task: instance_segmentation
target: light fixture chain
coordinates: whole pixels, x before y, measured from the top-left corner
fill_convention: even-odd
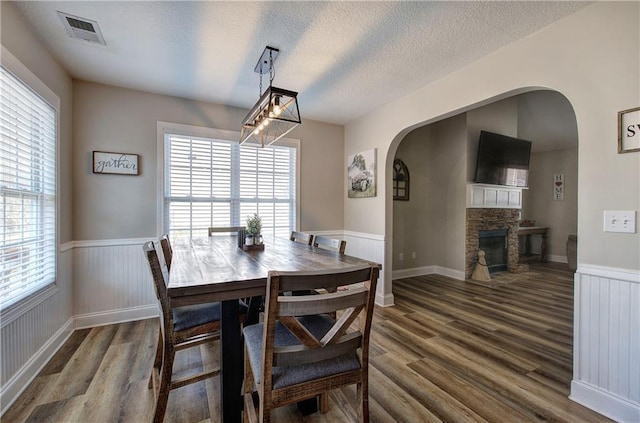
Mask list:
[[[274,74],[275,72],[273,66],[273,60],[272,53],[271,49],[269,54],[270,58],[270,63],[269,68],[270,78],[269,82],[270,86],[272,86],[272,82],[274,78]]]

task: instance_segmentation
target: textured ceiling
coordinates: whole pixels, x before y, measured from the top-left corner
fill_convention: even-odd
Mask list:
[[[333,123],[344,124],[468,64],[473,61],[534,32],[586,6],[586,2],[545,1],[519,2],[378,2],[204,2],[174,1],[150,2],[48,1],[44,2],[16,2],[17,7],[44,43],[74,78],[123,87],[247,108],[251,107],[258,97],[259,76],[252,71],[265,46],[269,45],[281,49],[276,63],[274,85],[298,92],[302,117]],[[107,47],[69,38],[56,11],[60,11],[97,21],[106,41]]]

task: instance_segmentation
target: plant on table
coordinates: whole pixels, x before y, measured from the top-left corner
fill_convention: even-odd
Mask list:
[[[256,244],[261,244],[261,236],[262,222],[260,218],[257,213],[254,213],[253,216],[248,216],[246,221],[247,233],[247,245]]]

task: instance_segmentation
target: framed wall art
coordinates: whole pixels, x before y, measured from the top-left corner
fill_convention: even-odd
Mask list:
[[[402,160],[398,159],[394,159],[393,180],[393,199],[396,200],[409,201],[409,184],[410,180],[409,176],[409,172],[407,167]]]
[[[98,151],[93,151],[93,155],[92,159],[93,165],[93,173],[98,174],[110,174],[133,175],[139,175],[139,169],[138,162],[139,154],[134,154]]]
[[[626,110],[618,112],[618,153],[636,152],[640,151],[640,107]]]
[[[347,159],[348,191],[348,198],[376,197],[376,149],[371,149],[360,153],[349,155]]]

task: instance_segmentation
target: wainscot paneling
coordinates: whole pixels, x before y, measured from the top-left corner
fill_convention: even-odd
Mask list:
[[[74,312],[77,327],[94,326],[157,316],[157,300],[154,293],[150,273],[141,246],[149,239],[124,239],[118,240],[87,242],[76,242],[73,250],[74,260]]]
[[[72,271],[73,264],[72,251],[68,249],[61,249],[58,258],[56,292],[37,303],[20,315],[11,317],[10,321],[3,323],[0,334],[1,378],[0,403],[2,407],[0,414],[5,411],[28,385],[50,358],[71,334],[73,329],[72,308]]]
[[[376,295],[376,304],[380,306],[392,306],[394,303],[391,287],[391,277],[387,283],[385,276],[385,268],[384,264],[385,250],[385,245],[384,236],[380,235],[355,232],[348,231],[344,231],[341,238],[347,241],[345,253],[352,256],[383,264],[383,268],[379,277]]]
[[[615,420],[623,422],[640,422],[640,272],[596,266],[580,265],[575,275],[574,340],[574,372],[571,391],[572,399]]]

